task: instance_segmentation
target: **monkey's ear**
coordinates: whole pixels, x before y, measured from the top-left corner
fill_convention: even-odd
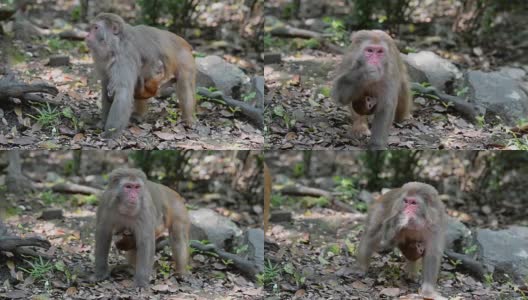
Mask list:
[[[114,35],[118,35],[121,31],[121,26],[120,24],[116,22],[112,22],[111,27],[112,31]]]

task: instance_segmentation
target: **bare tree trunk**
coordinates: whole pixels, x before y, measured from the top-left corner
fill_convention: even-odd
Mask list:
[[[11,150],[7,151],[8,159],[9,163],[7,169],[7,174],[6,181],[7,191],[13,193],[22,193],[30,191],[34,189],[32,182],[22,173],[22,165],[19,150]]]

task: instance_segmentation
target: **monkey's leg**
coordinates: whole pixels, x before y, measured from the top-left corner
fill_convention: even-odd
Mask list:
[[[154,261],[155,249],[155,236],[154,229],[148,227],[150,226],[145,226],[146,228],[136,228],[137,240],[137,248],[135,272],[134,281],[136,287],[147,287],[149,283],[149,277],[152,271]]]
[[[416,282],[418,281],[418,275],[419,261],[421,260],[410,261],[412,260],[406,260],[405,267],[404,267],[407,277],[408,278],[413,281]]]
[[[378,99],[378,101],[385,103],[378,103],[376,112],[375,113],[372,125],[372,133],[371,138],[369,142],[368,149],[387,149],[387,141],[389,133],[394,117],[396,107],[397,95],[393,90],[391,91],[387,91],[384,99]]]
[[[412,97],[411,97],[408,84],[404,81],[402,81],[402,82],[398,97],[398,102],[396,110],[395,119],[396,122],[399,123],[406,119],[410,116],[410,112],[412,107]]]
[[[195,79],[188,75],[178,78],[176,85],[176,92],[180,105],[182,112],[183,119],[187,126],[192,126],[194,119],[195,99],[194,80]]]
[[[187,229],[183,221],[175,221],[169,229],[170,242],[172,251],[173,259],[175,263],[175,270],[176,274],[180,275],[184,275],[187,271],[187,266],[189,255],[189,239]]]
[[[102,83],[101,96],[102,112],[101,110],[101,127],[103,128],[106,123],[111,104],[110,97],[109,98],[108,92],[107,81],[103,81]]]
[[[97,282],[105,279],[109,277],[108,266],[108,256],[111,243],[112,239],[112,226],[107,222],[103,219],[104,220],[98,220],[96,228],[95,241],[96,241],[95,250],[95,275]]]
[[[423,258],[423,265],[422,269],[423,277],[423,282],[421,288],[421,292],[422,296],[433,296],[433,297],[438,295],[435,290],[436,285],[442,257],[444,245],[444,240],[443,231],[439,232],[434,232],[430,238],[430,240],[426,242],[425,254]]]
[[[129,264],[135,267],[137,264],[137,251],[135,250],[130,250],[126,251],[126,258]]]
[[[132,120],[138,123],[140,123],[143,121],[144,117],[148,110],[148,99],[135,99],[134,104],[134,111],[131,116]]]
[[[351,103],[350,106],[350,110],[351,118],[352,122],[351,135],[354,138],[359,138],[361,137],[370,135],[371,133],[368,127],[368,120],[366,115],[360,115],[356,113],[353,107],[353,103]]]
[[[114,99],[112,103],[110,108],[108,117],[105,124],[105,131],[102,136],[105,138],[109,138],[118,136],[128,125],[132,113],[133,105],[133,87],[122,87],[116,89],[114,93]]]
[[[378,249],[381,235],[375,230],[371,230],[367,229],[367,230],[362,237],[358,249],[357,260],[361,272],[366,273],[368,269],[370,257]]]

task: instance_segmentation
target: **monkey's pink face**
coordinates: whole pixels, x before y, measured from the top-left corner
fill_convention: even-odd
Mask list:
[[[372,81],[376,81],[380,80],[384,76],[388,57],[387,48],[385,44],[373,41],[366,41],[363,45],[361,53],[362,58],[365,63],[366,67],[366,71],[367,79]]]
[[[96,58],[108,58],[111,52],[109,46],[109,39],[111,35],[108,33],[112,33],[103,21],[98,21],[91,24],[89,32],[85,39],[86,43],[88,47],[92,53]]]
[[[127,204],[132,205],[137,205],[138,203],[142,187],[140,183],[126,183],[123,187],[125,195],[125,200]]]
[[[407,196],[403,198],[404,206],[404,214],[411,216],[417,215],[416,214],[418,207],[418,200],[416,197],[412,196]]]
[[[419,228],[425,225],[424,220],[425,203],[422,195],[413,193],[406,193],[401,200],[401,204],[400,211],[402,212],[401,216],[400,225],[403,227],[414,227]]]
[[[386,52],[384,47],[380,45],[369,45],[364,48],[364,54],[367,64],[379,66],[381,66],[381,65],[385,58]]]
[[[139,212],[141,208],[144,195],[144,186],[142,181],[137,179],[130,179],[126,178],[128,179],[123,179],[120,183],[120,195],[119,199],[118,208],[121,214],[129,216],[135,216]]]
[[[88,47],[92,50],[96,48],[98,43],[98,38],[104,37],[104,34],[102,33],[103,25],[98,22],[96,23],[91,24],[89,32],[85,39],[86,42]]]

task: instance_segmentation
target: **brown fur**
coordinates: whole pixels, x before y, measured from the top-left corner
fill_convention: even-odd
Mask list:
[[[446,217],[444,204],[438,199],[438,194],[434,187],[427,184],[416,182],[410,182],[398,189],[394,189],[383,195],[370,206],[365,229],[359,245],[357,258],[360,269],[365,272],[368,268],[370,256],[374,253],[387,248],[398,247],[408,261],[406,267],[412,277],[416,277],[416,262],[423,257],[423,274],[422,293],[426,296],[436,295],[435,288],[443,252],[446,227]],[[417,209],[412,217],[413,222],[401,223],[410,218],[404,214],[405,205],[404,200],[410,198],[417,199]]]
[[[105,279],[108,275],[108,266],[107,259],[110,246],[113,235],[117,235],[121,238],[116,242],[116,249],[127,251],[127,258],[130,264],[134,265],[136,270],[134,278],[135,285],[139,287],[147,287],[154,262],[155,246],[156,241],[168,228],[171,246],[177,274],[185,274],[189,255],[188,250],[190,222],[183,198],[174,191],[165,186],[147,180],[145,175],[141,170],[135,169],[121,168],[113,171],[110,175],[108,188],[103,193],[97,212],[95,255],[96,260],[95,275],[97,280]],[[123,187],[128,184],[140,184],[141,193],[137,204],[133,206],[127,203],[128,199]]]
[[[176,82],[176,90],[182,112],[183,121],[189,126],[194,122],[195,97],[195,86],[196,68],[191,46],[182,38],[173,33],[144,25],[132,26],[126,24],[122,18],[114,14],[102,13],[93,20],[87,40],[88,45],[94,57],[95,64],[102,82],[102,92],[104,137],[116,137],[127,126],[131,116],[142,118],[147,110],[146,102],[141,102],[156,95],[163,83]],[[141,104],[131,104],[139,100]]]
[[[369,134],[367,119],[365,115],[374,113],[375,117],[372,125],[373,133],[369,144],[369,148],[386,148],[389,129],[393,121],[400,122],[409,117],[412,106],[412,102],[407,71],[399,52],[393,39],[387,34],[378,30],[362,30],[353,34],[351,38],[351,44],[337,70],[332,93],[334,100],[341,105],[349,105],[352,121],[352,136],[357,137]],[[375,80],[367,80],[368,74],[363,52],[364,47],[372,45],[382,45],[386,50],[385,59],[382,63],[383,69],[383,75]],[[365,109],[364,100],[367,96],[377,99],[377,104],[374,111]]]

